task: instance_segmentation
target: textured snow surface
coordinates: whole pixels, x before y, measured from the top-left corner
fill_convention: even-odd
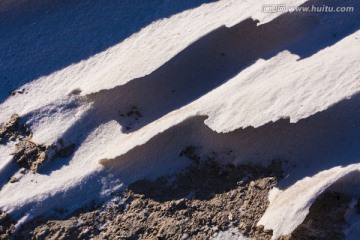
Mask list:
[[[357,182],[360,165],[360,73],[360,4],[357,0],[337,1],[273,0],[271,4],[355,6],[353,13],[261,13],[261,6],[268,1],[176,1],[102,1],[98,3],[81,1],[6,1],[0,2],[0,82],[0,122],[6,122],[13,113],[19,113],[31,127],[34,133],[33,141],[43,144],[53,144],[61,138],[67,143],[76,143],[76,151],[71,157],[46,163],[38,174],[27,174],[18,183],[8,184],[7,179],[18,171],[8,155],[14,150],[14,144],[0,145],[0,208],[10,212],[17,219],[29,219],[40,214],[52,214],[61,208],[70,212],[94,200],[102,201],[111,198],[111,194],[136,180],[174,173],[184,168],[188,163],[177,154],[187,145],[200,145],[204,151],[234,150],[232,162],[239,164],[253,162],[265,164],[276,158],[286,159],[292,167],[286,170],[288,175],[271,194],[271,204],[259,223],[274,231],[274,238],[290,233],[303,221],[312,203],[323,191],[342,183]],[[134,119],[125,115],[135,106],[141,113],[142,118]],[[356,196],[356,183],[341,188]],[[9,92],[23,89],[25,93],[8,96]]]

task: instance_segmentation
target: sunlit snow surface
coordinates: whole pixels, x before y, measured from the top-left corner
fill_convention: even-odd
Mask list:
[[[360,167],[360,78],[358,68],[360,64],[360,4],[357,0],[341,1],[272,1],[273,4],[281,3],[310,6],[314,5],[354,6],[355,11],[351,13],[261,13],[261,7],[267,1],[147,1],[96,2],[74,1],[4,1],[0,2],[0,103],[0,122],[6,122],[13,113],[19,113],[33,129],[35,143],[52,144],[61,139],[68,143],[75,143],[77,147],[72,157],[46,163],[38,174],[27,174],[18,183],[8,184],[7,179],[17,171],[9,156],[15,144],[1,145],[0,182],[0,207],[19,219],[29,219],[40,214],[55,214],[57,209],[65,209],[70,212],[94,200],[103,201],[112,197],[111,193],[140,178],[151,178],[177,172],[189,164],[177,154],[187,145],[198,145],[209,151],[232,149],[234,158],[230,160],[237,164],[252,162],[265,164],[276,158],[286,159],[289,163],[286,178],[278,184],[278,190],[271,195],[271,203],[259,224],[274,230],[274,238],[292,232],[304,219],[316,197],[331,186],[351,179],[356,182]],[[122,116],[136,105],[143,117],[136,120]],[[351,184],[344,188],[356,197],[356,184]],[[25,89],[23,94],[8,95],[16,89]],[[350,229],[349,235],[357,229],[355,222]]]

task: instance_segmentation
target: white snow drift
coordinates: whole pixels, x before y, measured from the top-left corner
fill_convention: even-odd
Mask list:
[[[76,143],[77,149],[71,157],[46,163],[38,174],[26,174],[18,183],[6,184],[6,179],[17,172],[8,156],[15,144],[0,146],[1,155],[0,172],[1,176],[0,207],[18,219],[28,219],[41,214],[52,214],[56,209],[63,208],[70,212],[93,200],[106,200],[111,198],[111,193],[136,180],[174,173],[189,164],[178,156],[179,151],[189,144],[202,146],[204,151],[233,149],[233,156],[221,160],[237,163],[257,162],[265,164],[276,158],[287,159],[292,167],[286,167],[287,178],[281,181],[264,216],[259,223],[274,231],[274,238],[291,233],[304,219],[316,197],[328,188],[348,177],[359,173],[360,143],[358,137],[360,133],[360,78],[358,70],[360,63],[360,15],[356,12],[345,15],[325,13],[283,13],[269,14],[261,13],[261,6],[268,1],[249,2],[224,0],[205,4],[153,22],[115,45],[89,58],[65,67],[48,75],[37,78],[20,87],[26,93],[10,96],[0,106],[0,121],[5,123],[12,113],[19,113],[31,127],[34,133],[33,141],[43,144],[54,144],[61,138],[67,143]],[[141,117],[134,119],[125,114],[135,106],[141,113]],[[60,8],[44,19],[56,21],[61,15]],[[271,2],[299,5],[306,1],[277,1]],[[10,1],[0,6],[4,12],[19,9],[7,7]],[[12,32],[3,39],[8,42],[19,33]],[[347,3],[360,7],[355,0]],[[19,6],[24,7],[29,2],[23,1]],[[41,56],[46,58],[46,48]],[[9,91],[4,84],[3,91]],[[332,4],[341,4],[340,0]]]

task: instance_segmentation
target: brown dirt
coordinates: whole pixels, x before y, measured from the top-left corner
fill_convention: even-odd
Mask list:
[[[14,113],[10,118],[8,122],[0,126],[0,144],[5,144],[9,141],[19,141],[16,145],[15,150],[12,154],[14,160],[19,167],[27,171],[31,171],[34,173],[38,172],[40,167],[44,163],[49,159],[53,160],[56,158],[65,158],[70,156],[74,152],[75,148],[75,144],[70,144],[65,146],[65,143],[60,139],[58,144],[56,144],[49,146],[40,145],[32,141],[31,138],[33,134],[31,130],[28,126],[21,122],[20,116]],[[14,176],[9,179],[10,184],[20,180]]]
[[[212,161],[207,161],[202,163],[194,165],[175,177],[161,177],[154,181],[142,180],[130,185],[126,191],[121,197],[121,201],[110,206],[83,213],[76,214],[66,220],[51,220],[37,219],[25,225],[15,238],[20,239],[158,239],[208,239],[217,232],[231,228],[236,227],[246,236],[256,239],[271,239],[271,231],[264,232],[262,227],[256,227],[257,222],[263,214],[268,204],[268,192],[276,183],[279,178],[278,171],[280,162],[276,161],[268,167],[254,166],[245,165],[236,167],[231,165],[221,166]]]
[[[14,153],[13,154],[15,162],[20,166],[18,167],[24,168],[30,170],[35,173],[36,172],[37,172],[41,164],[45,162],[47,160],[47,156],[46,151],[47,151],[47,147],[41,146],[31,141],[27,140],[24,140],[17,144],[16,143],[16,148]]]
[[[22,123],[19,115],[13,114],[10,118],[8,122],[0,126],[0,143],[4,144],[8,141],[13,141],[18,140],[20,143],[16,144],[16,148],[13,153],[14,157],[14,161],[18,164],[20,168],[24,168],[31,171],[36,172],[41,164],[46,160],[46,147],[38,145],[31,141],[32,133],[29,127]],[[16,182],[16,179],[12,178],[10,182]]]
[[[0,211],[0,240],[6,240],[10,239],[10,236],[11,234],[14,230],[15,226],[15,222],[13,221],[12,220],[9,215],[4,212]]]
[[[15,114],[13,114],[10,118],[8,122],[0,126],[0,144],[4,144],[8,141],[21,140],[25,138],[31,138],[32,134],[30,130],[26,125],[21,123],[21,119],[19,115]]]

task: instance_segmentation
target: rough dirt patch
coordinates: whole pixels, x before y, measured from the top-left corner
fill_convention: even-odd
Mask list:
[[[22,169],[26,171],[31,171],[34,173],[38,172],[40,166],[44,163],[49,159],[53,160],[58,157],[63,158],[68,157],[74,152],[75,148],[75,144],[65,145],[64,141],[60,139],[58,144],[50,146],[41,145],[36,143],[31,140],[33,134],[30,128],[25,124],[21,123],[21,119],[19,115],[13,114],[10,118],[8,122],[0,126],[0,144],[5,144],[9,141],[18,141],[15,148],[14,152],[12,153],[15,163]],[[10,183],[16,182],[20,179],[14,176],[9,179]]]
[[[24,140],[17,144],[16,143],[16,148],[14,153],[13,154],[15,162],[17,163],[19,167],[24,168],[30,170],[35,173],[36,172],[37,172],[41,164],[42,164],[47,160],[47,156],[46,151],[47,151],[47,147],[39,145],[29,140]]]
[[[166,239],[210,239],[215,235],[225,230],[237,228],[243,235],[255,240],[270,239],[273,231],[264,231],[263,226],[255,226],[268,205],[268,192],[281,177],[281,161],[275,161],[268,167],[244,165],[236,167],[232,165],[220,165],[212,161],[206,161],[195,164],[176,176],[161,177],[153,181],[145,180],[138,181],[130,185],[125,192],[115,197],[111,203],[88,210],[83,209],[64,220],[38,218],[26,223],[12,238],[21,240],[32,239],[70,240],[75,239],[154,239],[159,240]],[[350,198],[339,193],[327,193],[321,195],[311,207],[308,215],[304,221],[291,235],[281,237],[280,240],[337,239],[345,239],[343,228],[346,223],[344,216],[349,207]],[[8,234],[14,229],[11,220],[7,218],[5,230]],[[184,154],[194,157],[195,152],[190,150],[191,154]]]
[[[9,141],[21,140],[25,138],[31,138],[32,134],[32,133],[28,127],[24,124],[20,123],[21,119],[19,115],[15,114],[13,114],[10,118],[8,122],[0,126],[0,144],[3,144]]]
[[[46,152],[47,147],[38,145],[31,141],[32,133],[29,127],[22,123],[19,115],[13,114],[10,118],[8,122],[0,126],[0,143],[5,145],[7,141],[19,141],[16,145],[15,151],[13,153],[14,157],[14,161],[18,164],[19,167],[36,172],[41,164],[46,161]],[[16,182],[16,178],[12,178],[10,182]]]
[[[54,160],[57,158],[65,158],[71,156],[75,150],[75,144],[71,144],[66,146],[61,142],[60,146],[55,145],[55,144],[51,146],[39,145],[32,141],[27,139],[24,139],[17,144],[16,145],[16,150],[12,153],[14,156],[14,160],[20,168],[24,168],[25,169],[30,170],[34,173],[38,172],[42,164],[43,164],[48,160]]]
[[[5,213],[0,210],[0,240],[6,240],[10,239],[10,236],[12,232],[13,232],[15,228],[15,224],[14,221],[12,221],[8,214]]]
[[[143,115],[140,111],[137,106],[134,105],[126,111],[124,112],[119,111],[119,114],[122,119],[124,122],[125,130],[129,131],[130,130],[132,129],[134,125],[136,125],[143,116]]]
[[[344,230],[344,226],[346,225],[345,214],[349,207],[350,202],[351,198],[347,196],[340,193],[332,192],[326,192],[319,197],[310,208],[309,213],[302,224],[298,226],[290,236],[285,236],[280,238],[280,240],[307,240],[311,239],[322,240],[338,240],[345,239]]]
[[[246,236],[256,239],[271,239],[271,231],[264,232],[262,227],[256,227],[257,222],[263,214],[268,204],[268,192],[276,183],[280,177],[279,170],[280,161],[275,161],[267,168],[259,166],[247,166],[220,165],[212,161],[206,161],[192,166],[177,176],[159,178],[154,181],[144,180],[136,182],[129,186],[125,192],[115,201],[110,205],[89,212],[76,214],[66,220],[51,220],[37,219],[25,225],[19,232],[15,239],[156,239],[210,239],[216,232],[236,227]]]

